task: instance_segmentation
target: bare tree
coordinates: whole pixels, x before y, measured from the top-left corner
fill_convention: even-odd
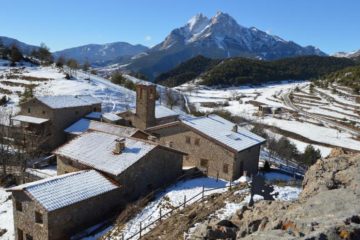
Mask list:
[[[173,93],[171,89],[166,89],[165,96],[167,105],[168,105],[171,109],[179,103],[179,98]]]

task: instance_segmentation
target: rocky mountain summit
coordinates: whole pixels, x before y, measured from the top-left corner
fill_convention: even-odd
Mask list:
[[[173,68],[177,65],[189,59],[199,55],[211,58],[217,58],[222,59],[232,57],[245,57],[259,59],[270,60],[296,56],[313,55],[325,56],[326,54],[317,48],[310,46],[301,46],[294,42],[285,40],[279,37],[260,30],[254,27],[246,27],[238,24],[234,18],[227,14],[219,11],[215,16],[209,18],[201,14],[199,14],[190,19],[184,26],[172,30],[166,38],[160,43],[147,51],[147,53],[133,60],[126,68],[144,73],[152,79],[161,73],[169,70]]]
[[[314,239],[360,239],[360,155],[345,155],[340,152],[336,155],[326,159],[321,159],[309,169],[303,181],[303,190],[297,202],[266,201],[260,201],[252,207],[245,206],[234,215],[231,220],[238,228],[237,235],[237,239]]]

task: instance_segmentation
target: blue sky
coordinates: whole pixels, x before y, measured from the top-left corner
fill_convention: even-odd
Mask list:
[[[360,0],[354,0],[215,0],[61,0],[0,0],[0,35],[16,38],[21,41],[38,45],[42,42],[46,43],[53,51],[90,43],[105,43],[119,41],[124,41],[134,44],[138,43],[151,46],[162,41],[171,30],[185,24],[194,14],[203,13],[209,17],[215,15],[217,11],[226,12],[235,18],[239,24],[249,27],[253,26],[281,37],[287,40],[292,40],[302,45],[313,45],[328,53],[339,51],[349,51],[360,49]]]

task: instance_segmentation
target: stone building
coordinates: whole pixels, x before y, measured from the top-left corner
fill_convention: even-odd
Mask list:
[[[87,131],[59,148],[54,152],[57,157],[57,170],[59,175],[71,172],[89,169],[94,169],[101,172],[121,185],[126,201],[130,201],[148,193],[153,190],[166,185],[176,180],[182,173],[182,162],[184,153],[158,144],[154,142],[130,137],[121,137],[111,134],[95,131]]]
[[[115,183],[111,181],[95,170],[88,170],[71,173],[17,186],[9,189],[12,193],[15,234],[15,240],[29,240],[33,239],[40,240],[64,240],[68,239],[76,233],[96,224],[109,217],[117,213],[117,209],[123,207],[124,202],[122,201],[121,188]]]
[[[138,84],[136,94],[136,110],[119,114],[124,118],[130,121],[131,125],[142,129],[146,132],[156,137],[159,143],[186,153],[183,165],[194,166],[202,170],[209,176],[222,178],[228,180],[233,180],[240,177],[244,174],[251,175],[257,174],[259,161],[260,147],[266,140],[239,126],[216,115],[211,115],[204,117],[188,117],[184,116],[180,117],[173,111],[163,106],[156,105],[155,95],[157,90],[153,84]]]
[[[82,95],[83,96],[50,96],[36,97],[26,102],[20,104],[21,109],[19,114],[12,118],[12,126],[23,129],[31,134],[41,135],[42,139],[46,139],[41,147],[44,149],[51,150],[65,142],[66,138],[66,134],[64,133],[64,129],[84,116],[92,112],[101,112],[101,102],[94,97]]]
[[[217,177],[228,180],[233,180],[238,178],[243,175],[253,175],[257,174],[259,161],[260,147],[266,140],[239,126],[216,115],[209,115],[202,117],[183,117],[180,121],[148,128],[147,132],[152,134],[158,138],[161,143],[176,149],[180,149],[188,154],[184,160],[184,165],[195,166],[206,173],[208,176]]]
[[[136,85],[136,108],[119,114],[119,116],[126,120],[128,125],[144,130],[150,127],[175,121],[178,119],[178,114],[174,111],[168,108],[161,105],[156,104],[156,85],[149,83],[142,83]]]

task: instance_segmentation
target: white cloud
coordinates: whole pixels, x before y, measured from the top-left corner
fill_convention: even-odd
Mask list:
[[[153,38],[149,35],[148,35],[146,36],[145,37],[145,41],[151,41],[152,39]]]

